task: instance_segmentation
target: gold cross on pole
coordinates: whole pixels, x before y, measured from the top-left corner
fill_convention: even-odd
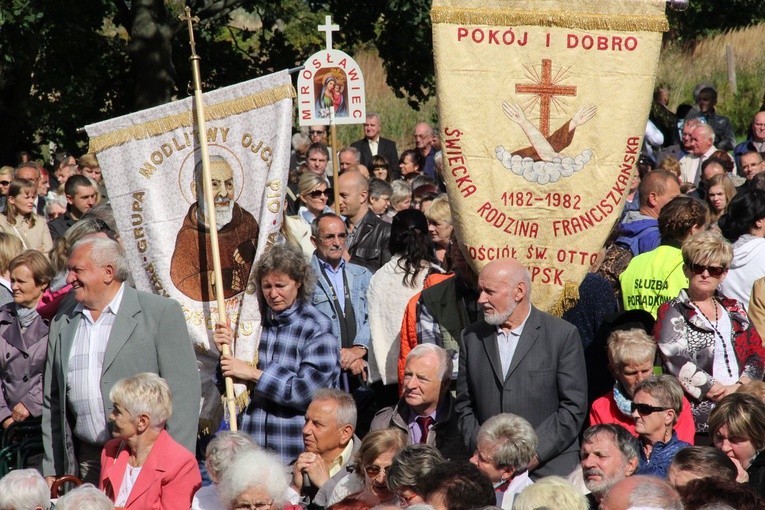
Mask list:
[[[186,6],[183,14],[179,15],[179,20],[183,21],[187,21],[190,41],[190,46],[192,58],[197,56],[195,50],[195,43],[193,29],[193,24],[199,22],[199,18],[196,16],[192,16],[190,7]]]

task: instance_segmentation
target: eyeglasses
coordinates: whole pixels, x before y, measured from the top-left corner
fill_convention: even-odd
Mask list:
[[[348,235],[347,233],[341,233],[337,234],[326,234],[322,236],[321,235],[321,240],[327,242],[329,242],[337,238],[337,239],[341,241],[345,241],[347,239]]]
[[[8,186],[10,183],[10,181],[8,181],[2,180],[4,181],[0,181],[0,185],[4,186]]]
[[[274,502],[272,501],[268,502],[246,503],[234,503],[234,510],[268,510]]]
[[[323,135],[327,132],[323,130],[309,130],[309,135],[313,136],[316,135]]]
[[[375,478],[379,475],[381,471],[385,471],[386,476],[390,468],[390,466],[383,468],[374,464],[364,467],[365,473],[371,478]]]
[[[323,190],[315,190],[308,193],[307,194],[310,198],[317,199],[321,197],[322,195],[328,199],[331,195],[332,191],[330,189],[327,189]]]
[[[720,266],[707,266],[699,264],[690,264],[689,267],[692,272],[697,275],[702,275],[706,270],[710,276],[715,277],[719,277],[728,269]]]
[[[670,408],[662,407],[658,407],[652,406],[648,404],[631,402],[630,406],[631,412],[637,411],[641,416],[649,415],[656,412],[668,410]]]

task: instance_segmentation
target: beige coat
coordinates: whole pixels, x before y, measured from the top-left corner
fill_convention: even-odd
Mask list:
[[[19,237],[21,239],[25,249],[34,249],[40,251],[47,256],[53,245],[51,236],[46,222],[43,217],[33,214],[34,220],[34,226],[30,227],[28,222],[18,218],[15,225],[11,225],[4,214],[0,214],[0,231]]]
[[[763,346],[765,346],[765,276],[756,280],[753,285],[748,307],[748,315],[755,328],[762,338]]]

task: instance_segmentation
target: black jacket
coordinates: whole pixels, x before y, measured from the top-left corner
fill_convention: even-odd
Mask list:
[[[355,228],[355,232],[352,243],[348,248],[351,258],[350,262],[367,267],[371,272],[375,272],[390,260],[391,256],[389,249],[390,229],[390,225],[379,218],[369,209],[361,221]]]
[[[761,497],[765,498],[765,452],[761,452],[754,460],[747,470],[749,477],[748,485],[754,489]]]

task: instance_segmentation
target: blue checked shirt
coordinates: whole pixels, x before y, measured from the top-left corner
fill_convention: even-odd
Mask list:
[[[339,340],[332,336],[330,320],[311,304],[298,302],[292,308],[276,314],[267,313],[258,349],[258,368],[263,370],[262,377],[252,386],[250,403],[240,418],[240,430],[250,434],[261,447],[275,451],[286,464],[292,463],[304,449],[302,434],[305,412],[316,390],[336,386],[340,371],[339,358]]]

